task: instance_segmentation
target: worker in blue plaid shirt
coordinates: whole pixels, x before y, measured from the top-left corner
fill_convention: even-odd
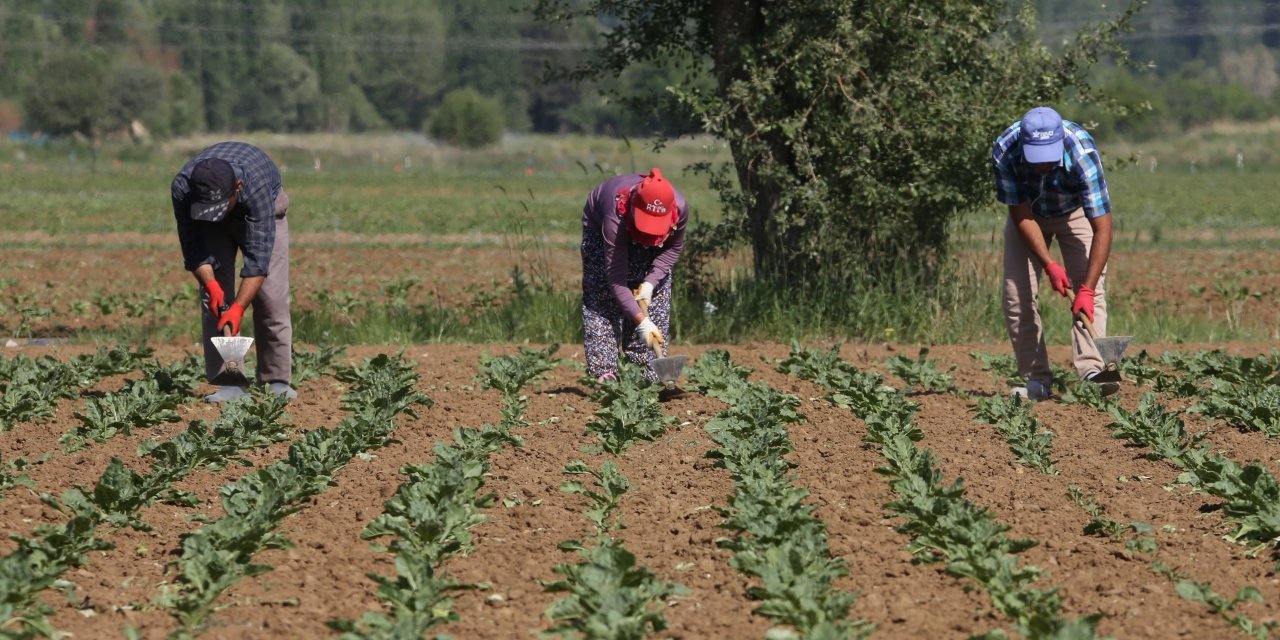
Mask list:
[[[231,335],[238,335],[244,310],[252,304],[255,340],[258,353],[257,379],[275,392],[296,398],[296,393],[291,387],[292,326],[289,305],[287,211],[290,203],[277,166],[260,148],[243,142],[221,142],[203,150],[183,167],[172,182],[172,201],[185,268],[194,275],[201,289],[202,328],[207,377],[212,381],[225,364],[209,339],[229,327]],[[244,396],[245,390],[236,386],[224,386],[206,399],[217,402]],[[239,292],[234,289],[236,250],[244,256]]]
[[[1106,335],[1105,275],[1112,242],[1111,205],[1099,153],[1091,135],[1081,125],[1065,120],[1049,107],[1035,107],[997,137],[992,156],[997,200],[1007,205],[1009,213],[1004,235],[1004,313],[1020,376],[1026,379],[1026,386],[1013,389],[1013,393],[1035,400],[1049,399],[1053,381],[1037,301],[1040,273],[1047,273],[1052,290],[1065,297],[1073,292],[1072,317],[1089,317],[1100,337]],[[1073,361],[1080,377],[1101,384],[1104,396],[1119,391],[1119,374],[1108,370],[1082,322],[1072,322]],[[1056,238],[1061,249],[1063,264],[1055,263],[1048,250]]]

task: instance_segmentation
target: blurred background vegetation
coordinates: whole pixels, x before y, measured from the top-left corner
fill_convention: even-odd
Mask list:
[[[525,2],[514,0],[8,0],[0,4],[0,132],[74,134],[93,140],[111,136],[145,140],[209,131],[329,132],[422,131],[462,144],[490,143],[502,131],[644,136],[663,130],[663,120],[618,107],[626,98],[661,92],[673,82],[673,65],[635,67],[616,77],[580,84],[543,77],[547,64],[573,67],[589,57],[611,24],[607,18],[566,29],[536,21]],[[1133,19],[1134,32],[1120,36],[1135,61],[1151,63],[1144,72],[1100,64],[1095,71],[1102,89],[1127,107],[1118,113],[1090,107],[1077,115],[1101,137],[1141,141],[1221,120],[1257,122],[1280,116],[1280,0],[1154,0]],[[1052,48],[1107,13],[1098,0],[1035,0],[1042,40]]]

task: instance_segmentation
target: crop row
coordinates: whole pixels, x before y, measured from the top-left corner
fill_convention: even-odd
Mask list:
[[[924,435],[912,420],[919,406],[885,385],[879,375],[858,370],[838,357],[838,347],[828,351],[793,349],[791,355],[778,363],[778,370],[832,388],[829,400],[848,409],[865,421],[869,430],[863,441],[878,449],[889,465],[879,470],[890,478],[890,486],[897,497],[885,507],[905,520],[896,530],[912,537],[907,549],[923,562],[945,562],[948,573],[973,580],[989,593],[994,607],[1012,621],[1014,632],[1029,637],[1095,638],[1100,613],[1071,620],[1061,615],[1061,600],[1056,587],[1042,590],[1031,587],[1041,576],[1040,570],[1030,565],[1018,566],[1018,554],[1037,544],[1033,541],[1005,537],[1009,527],[996,521],[989,511],[967,499],[962,481],[946,482],[931,452],[915,445]],[[997,631],[987,635],[995,638],[1004,634]]]
[[[637,440],[652,441],[664,432],[673,419],[662,412],[658,396],[660,385],[649,381],[643,376],[643,370],[625,359],[620,359],[616,380],[599,383],[592,399],[601,405],[587,425],[587,432],[596,434],[600,437],[604,451],[613,454],[619,454]],[[594,380],[585,380],[589,384],[596,384]]]
[[[310,431],[290,446],[285,458],[222,487],[219,493],[226,516],[184,536],[174,586],[158,599],[180,623],[172,637],[192,637],[202,632],[219,594],[243,578],[270,571],[269,565],[255,564],[252,559],[260,550],[289,546],[289,541],[275,530],[285,517],[302,509],[306,500],[328,489],[335,475],[357,454],[389,444],[397,415],[411,414],[414,406],[430,404],[430,399],[416,391],[417,377],[411,365],[385,354],[338,372],[339,379],[352,385],[343,398],[343,408],[351,414],[333,429],[321,428]]]
[[[58,401],[65,398],[75,398],[82,389],[89,387],[105,376],[123,374],[133,371],[154,352],[146,348],[133,351],[125,347],[99,348],[95,353],[75,357],[65,363],[49,356],[35,358],[19,355],[11,359],[0,359],[0,425],[0,432],[10,430],[20,423],[51,416]]]
[[[725,351],[715,350],[705,353],[687,373],[696,390],[725,402],[729,406],[705,426],[719,448],[707,455],[732,474],[735,489],[727,508],[716,508],[725,519],[721,526],[736,535],[719,543],[734,552],[731,566],[762,581],[760,586],[751,588],[749,595],[763,602],[755,611],[795,630],[774,629],[768,637],[850,638],[868,636],[875,627],[863,619],[847,619],[857,595],[834,590],[831,582],[849,573],[844,561],[831,555],[825,523],[813,515],[817,505],[805,504],[810,492],[794,485],[790,470],[795,466],[784,458],[792,449],[787,426],[804,418],[796,410],[800,401],[794,396],[774,390],[766,384],[746,381],[751,370],[734,364]]]
[[[88,551],[111,549],[111,545],[97,535],[98,527],[104,524],[148,529],[136,516],[140,509],[158,500],[185,505],[194,505],[194,497],[174,489],[171,484],[201,466],[219,467],[235,459],[239,452],[283,439],[283,427],[277,423],[286,402],[282,398],[262,395],[225,405],[223,415],[211,425],[196,420],[183,432],[164,442],[148,441],[139,447],[139,453],[150,460],[149,472],[144,476],[126,467],[115,457],[91,490],[78,486],[57,497],[42,493],[42,500],[68,517],[62,526],[39,526],[32,537],[12,536],[18,547],[0,561],[0,632],[9,637],[52,636],[56,634],[47,618],[52,609],[37,600],[38,593],[55,586],[68,567],[85,565]]]
[[[637,563],[637,558],[612,533],[626,528],[616,513],[623,496],[632,487],[613,462],[607,460],[597,472],[579,459],[563,467],[564,474],[588,476],[593,479],[592,488],[577,479],[562,483],[561,491],[584,497],[585,514],[595,526],[596,534],[590,541],[568,540],[559,543],[559,550],[579,553],[580,562],[556,564],[552,570],[562,579],[543,584],[547,592],[568,594],[549,605],[545,615],[555,624],[544,632],[544,636],[596,639],[641,640],[647,634],[666,630],[668,622],[662,612],[666,599],[684,593],[683,586],[662,581],[650,569]]]
[[[396,554],[394,578],[375,573],[366,574],[378,584],[377,595],[386,604],[383,611],[365,613],[359,620],[335,620],[327,623],[348,639],[419,638],[436,626],[457,620],[450,598],[451,592],[472,587],[455,582],[439,568],[448,557],[472,549],[470,529],[486,520],[482,510],[493,505],[496,496],[480,493],[490,467],[489,456],[505,446],[522,446],[522,440],[511,431],[526,425],[524,419],[528,398],[522,394],[523,387],[540,378],[557,364],[552,358],[556,345],[537,352],[522,348],[517,356],[483,357],[478,381],[484,388],[498,390],[503,399],[502,420],[496,425],[486,425],[479,429],[455,428],[453,444],[439,443],[434,447],[435,459],[431,464],[408,465],[401,470],[409,478],[384,505],[384,512],[371,521],[360,534],[363,539],[391,538],[382,549]]]

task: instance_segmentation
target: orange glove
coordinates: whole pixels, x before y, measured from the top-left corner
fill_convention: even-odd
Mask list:
[[[231,325],[231,333],[234,337],[239,334],[244,309],[237,302],[232,302],[227,308],[219,317],[217,324],[218,333],[221,333],[226,325]]]
[[[225,293],[216,279],[209,279],[203,286],[209,297],[209,307],[210,311],[215,318],[219,317],[221,313],[221,309],[225,302]]]
[[[1067,294],[1067,290],[1072,287],[1064,268],[1056,262],[1050,262],[1046,265],[1045,270],[1048,275],[1052,288],[1061,295],[1065,297]]]
[[[1085,286],[1081,286],[1076,295],[1072,310],[1073,318],[1081,314],[1085,315],[1091,323],[1094,322],[1095,290]]]

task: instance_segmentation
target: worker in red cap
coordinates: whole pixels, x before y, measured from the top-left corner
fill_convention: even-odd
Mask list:
[[[682,253],[689,210],[684,198],[656,167],[647,174],[627,174],[606,180],[591,192],[584,208],[581,252],[583,264],[583,306],[584,342],[588,374],[600,381],[616,379],[617,363],[620,351],[637,364],[646,367],[645,376],[652,380],[656,378],[652,368],[646,366],[664,347],[670,326],[671,298],[671,272]]]

